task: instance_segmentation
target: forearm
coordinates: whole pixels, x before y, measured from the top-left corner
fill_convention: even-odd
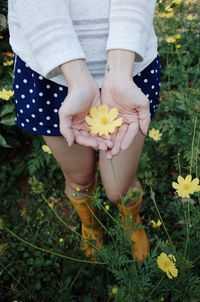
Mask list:
[[[109,50],[108,53],[106,69],[105,74],[105,79],[108,78],[115,76],[120,76],[126,78],[132,78],[133,76],[133,71],[135,59],[135,53],[132,51],[125,50],[119,49],[115,49],[113,50]]]
[[[62,72],[67,82],[69,88],[70,87],[75,85],[78,83],[83,80],[91,80],[91,76],[88,69],[84,59],[77,59],[65,63],[61,65],[60,66]]]

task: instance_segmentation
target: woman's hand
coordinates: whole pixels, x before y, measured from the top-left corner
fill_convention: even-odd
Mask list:
[[[117,129],[116,133],[112,136],[113,144],[114,144],[111,150],[107,151],[107,158],[110,159],[115,155],[117,155],[120,151],[128,148],[137,134],[139,129],[143,135],[147,135],[148,127],[150,122],[150,118],[149,103],[148,99],[137,86],[133,81],[132,77],[126,77],[116,74],[117,75],[107,76],[104,80],[101,92],[101,99],[103,104],[107,104],[111,108],[115,107],[118,109],[120,117],[123,117],[123,124]]]
[[[140,130],[143,135],[147,135],[148,128],[150,121],[150,112],[148,99],[137,86],[133,81],[133,71],[135,59],[135,54],[133,51],[118,49],[108,50],[107,67],[105,77],[103,81],[101,92],[101,99],[103,104],[106,104],[110,107],[116,107],[118,110],[121,117],[123,117],[123,123],[112,136],[113,143],[113,147],[107,151],[107,158],[110,159],[115,155],[117,155],[120,151],[128,148],[139,131]]]
[[[67,141],[70,147],[74,143],[106,151],[108,148],[112,148],[113,144],[110,139],[107,139],[92,135],[91,136],[90,130],[85,120],[86,115],[90,112],[90,108],[99,106],[101,104],[100,99],[100,92],[98,87],[95,81],[91,77],[83,60],[77,60],[61,65],[61,69],[66,77],[68,84],[68,93],[62,105],[59,110],[60,126],[60,131]]]

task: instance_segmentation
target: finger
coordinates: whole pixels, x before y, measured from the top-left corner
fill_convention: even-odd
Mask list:
[[[111,149],[113,146],[113,142],[110,140],[106,140],[99,138],[96,139],[100,142],[103,142],[107,147],[107,148]]]
[[[96,148],[94,149],[99,150],[106,151],[108,148],[108,146],[112,146],[112,142],[110,141],[103,140],[103,139],[97,136],[93,135],[92,134],[92,138],[91,136],[88,132],[82,130],[80,131],[81,135],[82,135],[87,138],[89,139],[93,138],[92,139],[97,143],[97,146],[92,148]]]
[[[116,155],[120,152],[121,148],[121,144],[124,137],[126,133],[128,128],[128,124],[123,124],[119,129],[116,136],[114,140],[114,145],[111,151],[112,155]]]
[[[111,152],[111,150],[107,150],[106,153],[106,159],[110,160],[114,157],[113,156]]]
[[[139,130],[139,126],[138,123],[131,123],[128,127],[127,131],[122,141],[121,146],[121,150],[126,150],[131,144],[134,138],[137,134]]]
[[[67,141],[68,145],[71,146],[74,142],[75,137],[74,132],[71,126],[72,124],[72,116],[66,116],[60,115],[60,131],[61,133]]]
[[[81,134],[81,132],[77,130],[74,130],[75,134],[75,139],[76,143],[87,147],[96,148],[98,147],[98,143],[93,138],[89,137],[86,135]]]
[[[150,122],[150,118],[149,103],[147,105],[143,106],[139,112],[138,121],[139,119],[139,127],[142,134],[146,136],[147,135]]]

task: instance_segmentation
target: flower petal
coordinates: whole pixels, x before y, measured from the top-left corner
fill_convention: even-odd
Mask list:
[[[192,178],[192,176],[191,175],[187,175],[185,179],[186,182],[191,182]]]
[[[177,179],[179,184],[183,184],[184,182],[184,178],[183,177],[179,175]]]
[[[199,178],[195,178],[192,180],[192,184],[196,186],[197,185],[199,184]]]
[[[108,107],[106,104],[104,104],[98,107],[99,111],[100,114],[103,115],[107,115],[108,113],[109,108]]]
[[[93,118],[97,118],[99,114],[99,112],[97,108],[96,107],[92,107],[90,110],[90,114]]]
[[[116,120],[111,123],[116,127],[117,127],[121,126],[123,122],[123,118],[120,118]]]
[[[117,108],[112,108],[109,113],[109,117],[112,121],[113,120],[118,116],[119,112]]]
[[[87,123],[91,126],[94,124],[94,119],[88,116],[86,116],[85,119]]]
[[[176,259],[174,255],[170,254],[167,256],[172,260],[174,261],[172,262],[176,262]]]
[[[175,182],[172,182],[172,187],[175,189],[179,189],[180,186],[181,185]]]
[[[172,265],[169,270],[171,275],[174,277],[177,277],[178,273],[178,272],[177,268],[173,265]]]

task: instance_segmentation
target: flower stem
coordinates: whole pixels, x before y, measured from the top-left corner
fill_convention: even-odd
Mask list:
[[[26,291],[31,298],[35,301],[38,302],[38,300],[37,300],[32,296],[31,292],[29,292],[19,280],[6,268],[8,267],[5,267],[0,261],[0,265],[3,267],[4,271],[5,269],[6,271],[16,282],[18,284],[22,287],[24,291]]]
[[[155,194],[151,186],[150,185],[151,197],[151,198],[153,201],[159,217],[161,221],[165,231],[170,243],[176,252],[176,249],[167,230],[167,229],[161,215],[156,202],[155,198]]]
[[[9,233],[14,237],[21,241],[23,243],[27,245],[32,247],[33,248],[37,249],[46,253],[49,253],[59,257],[62,258],[74,261],[83,263],[100,264],[106,264],[105,262],[91,261],[80,259],[75,258],[64,255],[47,249],[43,248],[42,248],[31,243],[27,241],[20,237],[12,231],[6,227],[5,226],[5,230]]]

